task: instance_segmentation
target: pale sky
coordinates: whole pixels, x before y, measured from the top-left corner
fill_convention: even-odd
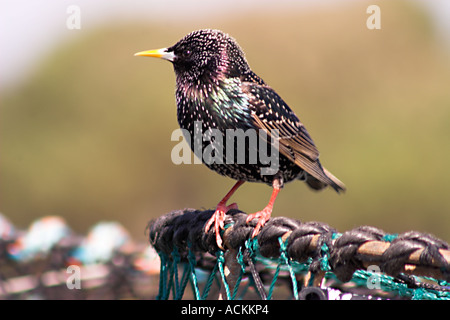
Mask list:
[[[354,0],[318,0],[314,1],[300,0],[229,0],[225,1],[211,0],[166,0],[162,1],[122,0],[32,0],[1,0],[0,5],[0,90],[16,84],[23,80],[36,63],[40,59],[62,41],[70,41],[71,37],[77,37],[79,33],[69,31],[66,26],[66,21],[68,16],[67,9],[70,5],[76,5],[80,7],[82,18],[82,30],[89,30],[109,21],[142,19],[144,21],[157,20],[193,19],[201,15],[225,14],[234,12],[238,7],[242,10],[250,10],[256,6],[260,8],[281,7],[305,7],[334,5]],[[429,10],[443,38],[450,43],[450,0],[415,0],[425,5]]]

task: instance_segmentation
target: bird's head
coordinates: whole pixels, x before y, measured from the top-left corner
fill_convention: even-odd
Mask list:
[[[203,29],[194,31],[187,35],[171,47],[140,52],[134,55],[143,56],[158,57],[172,62],[177,78],[177,83],[187,86],[199,85],[214,81],[223,77],[236,77],[250,69],[246,60],[242,50],[234,39],[227,34],[219,30]]]

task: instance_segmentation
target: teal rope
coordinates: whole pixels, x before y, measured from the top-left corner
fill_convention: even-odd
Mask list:
[[[174,261],[170,259],[168,259],[168,264],[167,268],[169,273],[169,276],[166,290],[166,294],[163,298],[164,300],[168,300],[171,291],[174,292],[175,292],[174,275]]]
[[[280,247],[280,260],[286,265],[287,265],[291,279],[293,287],[293,292],[295,300],[298,300],[298,286],[295,273],[290,263],[290,260],[287,251],[288,238],[284,242],[280,236],[278,240],[279,241]]]
[[[279,272],[280,272],[280,268],[281,264],[279,262],[278,264],[275,271],[272,281],[270,285],[269,290],[267,297],[268,300],[271,300],[274,289],[275,284],[278,278]]]
[[[194,294],[196,300],[200,300],[200,293],[198,285],[198,281],[195,270],[196,263],[196,259],[194,254],[192,250],[192,245],[189,241],[188,244],[188,260],[190,268],[190,274],[191,284]]]
[[[272,263],[269,259],[259,256],[259,249],[258,242],[256,238],[246,239],[245,245],[249,258],[254,267],[256,261],[262,262],[267,267]],[[255,289],[255,290],[259,295],[262,300],[267,300],[267,295],[265,291],[259,275],[255,275],[256,269],[251,271],[251,275],[250,280],[251,280],[251,284]]]
[[[280,246],[280,257],[278,258],[278,262],[269,290],[268,297],[267,295],[268,300],[271,300],[276,282],[278,278],[280,270],[281,270],[282,266],[286,266],[289,272],[293,288],[292,287],[294,299],[298,301],[298,285],[294,268],[291,264],[291,262],[287,253],[287,248],[288,240],[287,238],[284,242],[280,236],[278,239]]]
[[[156,297],[157,300],[162,300],[163,296],[165,296],[165,288],[167,269],[167,257],[164,253],[160,252],[159,254],[160,258],[160,274],[159,287],[158,294]]]
[[[224,286],[226,292],[227,300],[229,300],[231,299],[231,295],[229,286],[226,279],[224,272],[224,261],[225,263],[224,255],[224,251],[220,250],[219,250],[216,255],[217,257],[217,263],[219,268],[220,274],[222,278],[222,282]]]
[[[186,286],[189,281],[190,273],[190,264],[186,263],[185,262],[184,267],[183,274],[180,283],[180,290],[176,298],[177,300],[181,300],[184,294]]]
[[[325,243],[323,243],[320,251],[321,256],[319,259],[320,263],[320,267],[322,271],[331,271],[331,267],[329,262],[330,256],[330,250],[327,244]]]
[[[258,256],[259,251],[258,248],[259,247],[258,245],[257,238],[250,238],[252,239],[247,239],[245,242],[245,248],[248,250],[249,254],[249,255],[252,259]]]
[[[173,262],[172,267],[172,271],[174,286],[173,296],[175,300],[179,300],[180,290],[180,285],[178,279],[178,264],[180,260],[180,257],[178,251],[176,247],[175,246],[172,252],[172,258]]]
[[[365,270],[357,270],[354,274],[352,280],[350,281],[358,286],[363,287],[367,286],[368,281],[370,281],[375,275],[380,285],[380,290],[387,292],[391,292],[400,297],[406,297],[415,300],[450,300],[450,292],[446,291],[440,291],[424,288],[408,288],[407,284],[396,281],[393,277],[383,274],[372,273]],[[332,279],[339,281],[332,272],[327,272],[325,277],[328,279]]]
[[[237,293],[242,280],[242,278],[245,273],[245,265],[242,251],[242,247],[240,247],[239,250],[238,255],[237,253],[236,259],[240,266],[240,270],[239,275],[236,281],[231,298],[231,300],[235,300],[236,298]]]
[[[168,256],[164,253],[160,253],[161,266],[160,267],[160,278],[159,291],[157,296],[156,299],[161,300],[167,300],[170,294],[171,288],[173,283],[172,280],[173,272],[172,267],[172,263]],[[169,274],[170,271],[170,276]]]
[[[428,277],[424,277],[424,279],[426,279],[430,280],[435,281],[441,286],[450,288],[450,283],[448,281],[442,280],[438,280]]]
[[[382,241],[391,242],[397,238],[398,236],[398,234],[387,234],[383,236]]]
[[[210,289],[215,278],[218,268],[218,261],[217,261],[214,267],[209,276],[207,281],[202,295],[200,298],[200,300],[204,300],[208,297]]]
[[[219,286],[223,284],[228,299],[236,299],[238,291],[245,273],[245,266],[242,247],[240,248],[236,258],[241,267],[239,275],[232,293],[224,275],[224,252],[218,250],[216,263],[207,280],[202,295],[200,291],[196,271],[196,258],[190,243],[188,243],[188,263],[184,264],[183,274],[179,280],[178,270],[181,258],[176,247],[170,256],[160,252],[160,273],[159,290],[156,299],[168,299],[172,290],[174,299],[182,299],[188,282],[190,282],[196,300],[207,299],[213,282],[217,280]],[[272,299],[276,283],[282,270],[288,271],[292,282],[294,299],[298,299],[298,284],[295,275],[307,273],[312,262],[312,257],[303,263],[290,260],[287,251],[288,240],[284,241],[279,237],[280,255],[277,260],[263,257],[259,253],[259,246],[256,239],[248,239],[245,243],[245,247],[249,254],[250,259],[264,264],[266,268],[275,269],[273,278],[269,288],[267,298]],[[391,276],[361,270],[357,270],[354,274],[351,282],[358,286],[365,287],[369,281],[379,281],[380,289],[385,292],[390,292],[401,297],[407,297],[414,300],[450,300],[450,292],[421,287],[417,288],[408,288],[407,284],[397,281]],[[320,249],[320,270],[326,271],[325,280],[332,279],[339,282],[337,278],[332,272],[329,262],[330,254],[330,249],[324,242]],[[440,286],[449,286],[449,282],[427,277],[423,279],[433,280]],[[243,297],[246,291],[250,286],[256,284],[251,276],[247,285],[244,289],[239,298]],[[392,241],[398,236],[396,234],[383,236],[383,241]],[[337,233],[331,237],[336,239],[341,235]],[[217,276],[218,270],[220,272],[221,284]],[[310,284],[313,280],[315,275],[311,275]]]

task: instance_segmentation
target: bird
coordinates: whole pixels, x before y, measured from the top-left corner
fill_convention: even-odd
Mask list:
[[[252,232],[252,238],[258,235],[261,229],[270,218],[277,195],[286,183],[296,180],[303,180],[312,190],[321,190],[328,186],[340,193],[346,190],[345,185],[325,168],[319,160],[319,152],[310,135],[301,121],[279,94],[251,69],[243,51],[235,39],[223,31],[215,29],[199,29],[191,32],[170,47],[139,52],[134,55],[139,56],[161,58],[172,63],[176,77],[176,91],[177,118],[180,128],[189,133],[191,147],[193,151],[195,131],[200,129],[204,132],[218,132],[224,135],[231,130],[241,130],[246,133],[252,130],[265,135],[266,139],[257,145],[249,143],[242,149],[234,148],[234,158],[225,159],[225,152],[216,149],[213,154],[224,161],[201,161],[210,169],[237,181],[217,205],[214,213],[204,227],[204,231],[208,232],[214,224],[217,246],[223,249],[220,232],[224,227],[225,214],[232,209],[237,209],[237,203],[226,204],[239,187],[246,182],[257,182],[264,183],[272,187],[272,192],[269,202],[262,210],[248,215],[246,222],[249,224],[254,218],[258,220]],[[268,171],[268,163],[260,160],[252,161],[251,152],[266,152],[275,145],[278,157],[278,164],[274,170]],[[202,145],[205,149],[212,141],[202,140]],[[224,147],[234,141],[224,139]],[[235,161],[239,156],[243,157],[244,161]],[[202,128],[196,127],[195,123],[200,123]]]

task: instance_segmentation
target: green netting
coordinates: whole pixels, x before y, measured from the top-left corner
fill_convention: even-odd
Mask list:
[[[188,209],[172,212],[151,222],[149,226],[150,242],[160,254],[161,260],[160,282],[158,299],[185,299],[187,283],[191,284],[192,298],[200,300],[220,297],[224,299],[240,299],[249,297],[264,299],[305,299],[305,292],[316,292],[316,296],[337,294],[333,290],[337,290],[344,295],[397,299],[450,300],[450,287],[448,282],[450,278],[450,248],[447,243],[431,235],[412,231],[401,234],[388,234],[374,227],[364,226],[342,233],[323,223],[317,222],[306,222],[280,217],[270,219],[255,238],[250,237],[254,227],[246,222],[247,215],[237,210],[230,210],[226,217],[225,230],[220,234],[227,250],[220,250],[217,246],[214,231],[204,232],[204,225],[215,211],[211,210],[203,211]]]
[[[262,298],[272,299],[276,283],[282,271],[287,272],[291,280],[292,298],[299,299],[299,285],[296,276],[308,274],[313,259],[309,258],[304,264],[291,260],[287,253],[287,240],[278,239],[280,246],[280,256],[274,259],[263,257],[259,253],[257,240],[247,240],[244,248],[240,248],[235,260],[240,264],[240,272],[232,292],[229,286],[224,271],[224,251],[219,250],[216,255],[216,263],[210,272],[201,292],[199,282],[196,273],[196,259],[194,253],[188,248],[188,262],[180,264],[179,251],[175,248],[170,257],[161,253],[160,291],[156,299],[169,299],[171,292],[173,299],[182,299],[189,280],[196,300],[207,300],[214,279],[225,290],[227,300],[242,299],[250,286],[255,286],[255,279],[251,277],[251,273],[246,271],[247,266],[244,261],[244,249],[248,253],[250,258],[256,263],[262,264],[267,270],[273,270],[273,278],[268,287],[266,296]],[[356,270],[350,282],[353,286],[366,288],[368,283],[380,286],[378,292],[382,291],[400,297],[416,300],[450,300],[450,292],[446,290],[439,290],[424,287],[410,288],[407,283],[400,282],[393,277],[377,272],[372,272],[365,270]],[[329,262],[329,249],[325,244],[321,246],[320,270],[325,272],[324,279],[339,283],[338,279],[331,269]],[[444,288],[449,288],[450,284],[446,281],[426,277],[425,280],[432,281]],[[242,291],[240,296],[237,296],[243,276],[248,276],[251,280]],[[315,275],[310,278],[310,286]],[[178,277],[181,271],[181,279]]]

